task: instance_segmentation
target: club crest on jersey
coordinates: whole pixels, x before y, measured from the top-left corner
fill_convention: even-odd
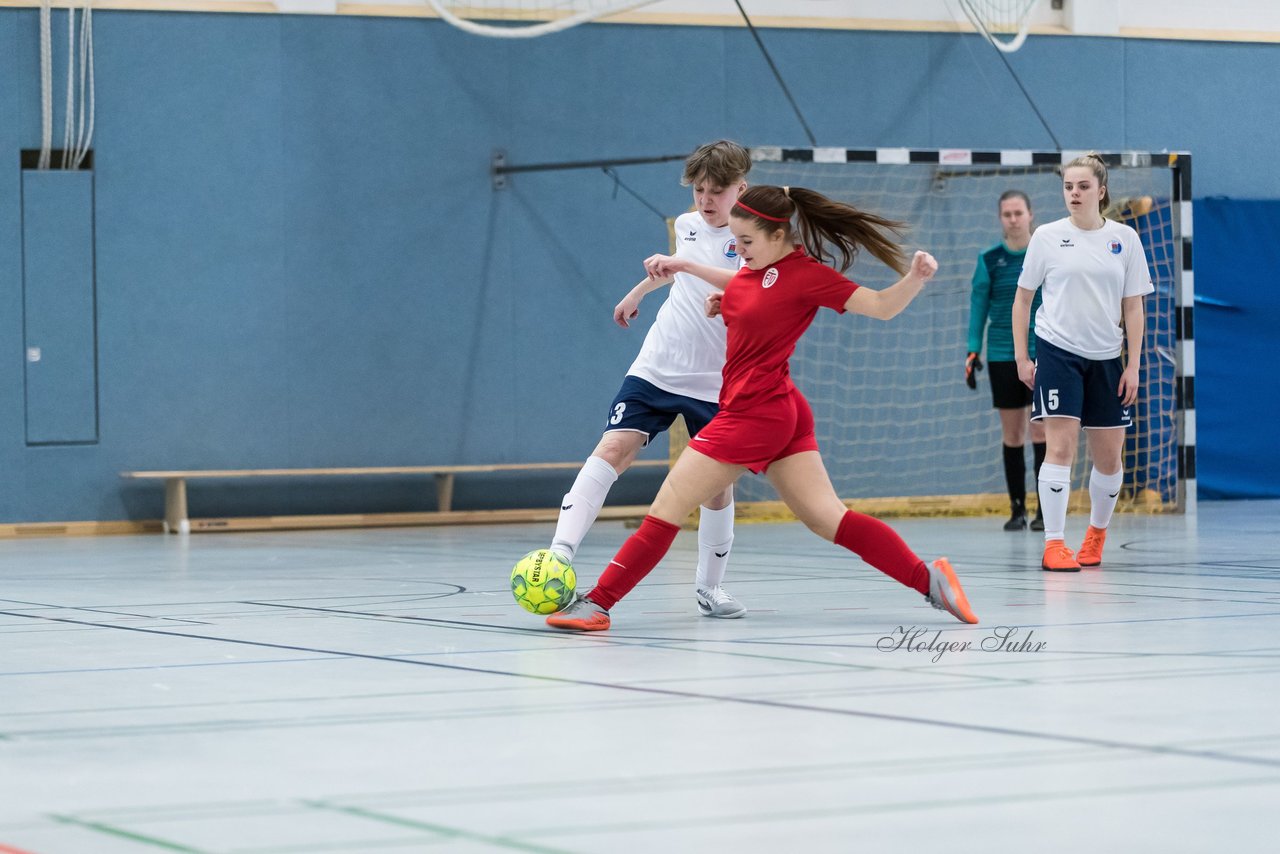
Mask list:
[[[724,257],[731,259],[737,258],[736,245],[736,239],[730,238],[725,244],[723,248]]]
[[[1122,249],[1122,245],[1120,241],[1116,240],[1111,240],[1108,245],[1110,252],[1117,255],[1121,253]]]
[[[767,289],[773,286],[778,279],[779,274],[776,268],[771,267],[766,272],[762,281],[762,287]]]

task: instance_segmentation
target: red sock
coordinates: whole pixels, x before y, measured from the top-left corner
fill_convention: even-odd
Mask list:
[[[653,516],[646,516],[637,531],[626,541],[600,577],[594,589],[586,595],[589,599],[607,610],[611,608],[649,574],[669,549],[680,527]]]
[[[835,543],[855,553],[867,563],[904,585],[912,588],[926,596],[929,591],[929,574],[926,565],[907,545],[893,529],[878,519],[851,511],[847,511],[838,528],[835,539]]]

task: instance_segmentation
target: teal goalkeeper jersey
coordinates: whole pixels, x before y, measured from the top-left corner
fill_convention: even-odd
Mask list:
[[[982,353],[983,337],[989,319],[990,325],[987,346],[987,361],[1015,361],[1012,331],[1012,308],[1026,251],[1011,252],[1001,241],[980,253],[973,278],[971,298],[971,311],[968,336],[968,352]],[[1029,337],[1029,357],[1035,359],[1035,338],[1034,319],[1041,302],[1041,295],[1038,289],[1033,299]]]

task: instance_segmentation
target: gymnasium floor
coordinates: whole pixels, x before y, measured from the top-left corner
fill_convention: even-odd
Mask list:
[[[47,854],[171,851],[220,852],[537,851],[541,852],[1154,851],[1275,850],[1273,813],[1280,802],[1280,502],[1202,503],[1198,517],[1117,517],[1103,570],[1052,576],[1038,570],[1039,534],[1003,534],[996,519],[902,520],[892,523],[923,556],[950,555],[984,623],[965,628],[798,525],[740,525],[727,586],[753,610],[743,621],[715,621],[696,616],[691,589],[696,537],[683,533],[668,560],[615,611],[612,632],[587,636],[553,633],[511,602],[506,575],[518,555],[547,541],[549,526],[521,526],[0,541],[0,852]],[[628,531],[619,523],[600,523],[575,563],[590,581]],[[999,626],[1011,627],[1026,649],[991,651]],[[888,649],[915,627],[934,649]],[[1073,516],[1068,527],[1078,541],[1086,520]]]

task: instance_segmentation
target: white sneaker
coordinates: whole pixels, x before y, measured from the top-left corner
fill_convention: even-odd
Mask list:
[[[696,594],[697,606],[700,614],[704,616],[722,618],[739,618],[746,615],[747,609],[730,594],[721,587],[717,586],[709,589],[697,589]]]

